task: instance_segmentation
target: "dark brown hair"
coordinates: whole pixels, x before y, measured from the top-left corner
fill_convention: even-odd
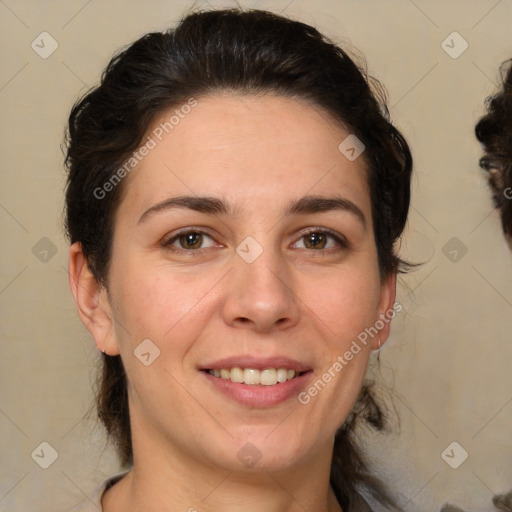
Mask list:
[[[98,281],[108,289],[108,278],[115,213],[120,201],[123,186],[122,182],[101,199],[96,198],[95,191],[111,178],[142,142],[152,121],[165,109],[217,91],[232,91],[249,94],[271,93],[306,100],[326,111],[364,144],[365,150],[362,157],[367,165],[376,245],[381,277],[400,271],[402,263],[394,252],[394,244],[404,230],[409,206],[412,159],[407,143],[390,121],[382,88],[339,47],[310,26],[265,11],[232,9],[197,12],[187,15],[175,29],[146,34],[112,59],[102,76],[100,84],[74,105],[69,118],[66,165],[68,172],[66,196],[66,230],[71,243],[80,242],[91,269]],[[379,430],[384,427],[384,409],[377,404],[369,386],[364,386],[354,409],[336,435],[330,482],[344,511],[354,510],[360,499],[360,491],[371,493],[384,504],[392,503],[380,482],[370,474],[368,464],[354,441],[354,427],[360,418]],[[125,463],[132,461],[132,452],[126,377],[120,357],[103,355],[103,368],[97,400],[99,415]]]
[[[512,60],[503,64],[501,69],[502,85],[500,91],[486,100],[487,114],[479,120],[475,130],[477,139],[483,144],[484,154],[480,160],[480,166],[488,172],[488,181],[492,191],[494,204],[500,211],[503,230],[508,239],[512,240]]]
[[[512,245],[512,59],[503,63],[501,67],[501,77],[502,85],[500,90],[494,95],[487,98],[486,102],[487,114],[480,119],[475,128],[476,137],[483,145],[484,153],[479,162],[481,167],[488,172],[488,182],[490,186],[495,207],[499,208],[503,232]],[[512,511],[512,490],[505,495],[501,495],[493,497],[493,503],[497,509],[503,512]]]
[[[495,496],[492,501],[496,508],[501,512],[512,512],[512,491],[510,491],[504,495]]]

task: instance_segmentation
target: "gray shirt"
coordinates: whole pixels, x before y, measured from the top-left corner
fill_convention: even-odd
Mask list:
[[[70,512],[102,512],[102,507],[101,502],[104,492],[117,482],[130,471],[126,470],[115,475],[109,478],[102,482],[99,486],[95,488],[92,494],[85,500],[80,504],[73,508]]]
[[[100,484],[93,492],[91,496],[90,496],[80,504],[71,510],[70,512],[102,512],[102,507],[101,502],[104,492],[107,490],[129,472],[129,470],[117,474],[109,478]],[[355,509],[359,512],[371,512],[371,509],[365,500],[361,496],[361,501],[356,505]]]

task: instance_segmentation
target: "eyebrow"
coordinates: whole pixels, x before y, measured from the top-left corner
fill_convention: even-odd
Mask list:
[[[225,214],[229,215],[233,213],[233,209],[220,199],[210,197],[188,196],[179,196],[177,197],[170,198],[158,203],[151,207],[142,214],[137,223],[141,223],[146,221],[151,217],[158,213],[178,208],[179,209],[188,209],[209,214]]]
[[[353,214],[362,224],[366,229],[366,218],[362,210],[353,202],[346,198],[340,197],[306,196],[302,198],[291,202],[285,212],[285,216],[301,214],[308,214],[332,211],[343,211]]]
[[[174,209],[188,209],[202,213],[218,215],[220,214],[229,215],[233,215],[235,208],[222,200],[214,197],[186,196],[180,196],[167,199],[154,205],[144,212],[138,220],[137,224],[143,223],[156,214]],[[306,196],[296,200],[292,200],[284,210],[284,216],[309,214],[332,211],[343,211],[353,214],[362,224],[366,228],[366,218],[362,210],[353,202],[347,198],[339,197],[311,196]]]

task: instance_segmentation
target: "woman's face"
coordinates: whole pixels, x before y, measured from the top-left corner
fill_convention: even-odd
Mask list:
[[[388,337],[388,325],[356,353],[352,342],[393,306],[394,277],[381,282],[372,225],[371,206],[363,155],[351,162],[337,147],[349,135],[324,112],[301,101],[275,96],[214,95],[197,98],[197,104],[158,140],[154,131],[174,114],[175,108],[156,119],[149,133],[156,142],[122,184],[126,188],[116,215],[109,283],[112,329],[94,333],[99,347],[112,355],[120,353],[128,375],[135,460],[147,453],[199,461],[237,471],[253,467],[268,470],[283,469],[319,456],[330,456],[334,434],[352,408],[362,384],[370,352]],[[350,360],[343,355],[353,347]]]

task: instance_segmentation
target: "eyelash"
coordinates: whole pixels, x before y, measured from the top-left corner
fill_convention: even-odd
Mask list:
[[[349,248],[349,243],[344,237],[329,229],[325,228],[310,228],[301,234],[297,241],[299,241],[311,234],[317,234],[326,235],[334,240],[338,244],[339,248],[317,249],[318,250],[305,248],[300,250],[307,250],[318,253],[331,253],[340,249],[345,249]],[[188,228],[179,232],[170,238],[162,242],[162,246],[166,249],[180,253],[186,253],[192,256],[201,254],[205,250],[209,248],[197,249],[187,249],[172,247],[173,243],[179,240],[179,238],[190,234],[204,235],[213,240],[213,237],[200,229],[194,229]]]

